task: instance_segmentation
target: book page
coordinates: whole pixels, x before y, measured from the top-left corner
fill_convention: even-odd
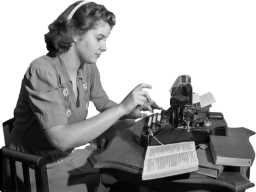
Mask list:
[[[198,161],[197,156],[195,151],[187,151],[189,152],[184,152],[176,154],[161,156],[155,158],[145,159],[143,172],[144,170],[145,174],[152,172],[153,173],[154,172],[165,171],[175,169],[173,170],[178,169],[182,167],[187,167],[193,165],[198,165]]]
[[[191,151],[195,150],[195,143],[192,141],[188,142],[183,142],[172,144],[163,145],[153,146],[148,146],[146,153],[145,159],[162,156],[179,153]]]
[[[198,160],[194,141],[189,142],[184,142],[172,144],[157,146],[148,146],[146,153],[146,156],[144,162],[143,175],[142,173],[143,180],[153,178],[157,178],[166,176],[171,175],[175,175],[187,172],[191,172],[193,170],[198,170]]]

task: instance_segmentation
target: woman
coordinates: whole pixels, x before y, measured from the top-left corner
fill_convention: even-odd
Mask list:
[[[143,88],[151,88],[151,86],[146,84],[141,84],[136,87],[118,104],[109,99],[101,85],[99,72],[96,65],[97,60],[103,52],[107,50],[106,45],[106,39],[108,38],[115,23],[115,15],[104,7],[93,2],[78,1],[67,8],[53,23],[49,25],[49,31],[45,36],[45,40],[48,50],[48,54],[34,60],[29,67],[22,82],[19,98],[14,113],[15,118],[14,129],[9,139],[8,146],[13,149],[45,157],[47,164],[47,169],[50,191],[94,191],[99,182],[99,176],[98,171],[93,169],[87,162],[88,157],[97,153],[99,151],[89,148],[78,150],[73,149],[79,146],[84,145],[92,141],[109,129],[118,130],[118,127],[109,128],[120,119],[127,118],[137,118],[142,116],[141,110],[147,110],[151,111],[155,108],[160,109],[152,100],[149,95]],[[101,113],[89,119],[86,119],[89,105],[89,101],[93,102],[96,108]]]

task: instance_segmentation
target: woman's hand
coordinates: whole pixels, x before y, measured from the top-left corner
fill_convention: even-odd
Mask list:
[[[145,113],[142,113],[142,111],[150,111],[151,113],[155,112],[152,110],[156,109],[161,110],[163,109],[157,105],[152,99],[151,102],[146,102],[142,107],[138,106],[130,113],[126,115],[125,114],[125,118],[132,119],[143,118],[149,116]]]
[[[147,92],[142,90],[142,89],[147,88],[151,89],[152,87],[151,85],[145,84],[142,83],[135,87],[124,99],[120,104],[120,105],[124,111],[125,114],[129,114],[130,113],[138,106],[142,106],[146,103],[151,100],[151,99],[148,93]]]
[[[149,116],[145,113],[142,113],[140,108],[136,107],[132,112],[128,114],[123,117],[125,119],[134,119],[143,118]]]

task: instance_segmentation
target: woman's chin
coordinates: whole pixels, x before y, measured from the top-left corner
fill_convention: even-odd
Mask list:
[[[97,64],[99,59],[92,59],[94,60],[90,63],[93,64]]]
[[[97,63],[97,59],[93,59],[89,60],[85,60],[84,62],[81,63],[90,64],[96,64]]]

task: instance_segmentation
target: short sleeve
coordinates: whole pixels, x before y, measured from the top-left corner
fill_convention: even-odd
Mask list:
[[[27,71],[25,77],[25,85],[27,93],[27,98],[31,108],[33,112],[37,118],[42,129],[47,129],[59,125],[67,124],[68,120],[66,115],[65,110],[58,85],[58,77],[56,72],[52,65],[46,60],[42,59],[38,59],[33,61]]]
[[[96,108],[98,111],[102,111],[102,110],[104,106],[109,100],[109,99],[104,89],[103,88],[101,83],[99,71],[96,65],[93,65],[93,71],[94,71],[92,79],[92,84],[90,92],[90,99],[94,104]]]

